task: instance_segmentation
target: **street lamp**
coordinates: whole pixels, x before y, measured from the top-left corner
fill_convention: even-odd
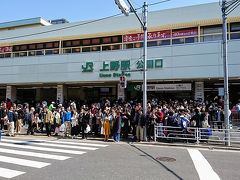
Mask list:
[[[130,1],[131,0],[127,0],[127,1],[130,6],[130,8],[128,7],[124,1],[125,0],[115,0],[115,2],[124,14],[127,16],[129,15],[129,12],[134,12],[134,13],[139,21],[141,25],[144,32],[144,36],[143,51],[143,113],[146,117],[147,110],[146,105],[147,107],[147,72],[146,74],[147,66],[147,6],[148,6],[146,2],[144,2],[143,9],[143,20],[141,20],[136,11],[132,5]]]

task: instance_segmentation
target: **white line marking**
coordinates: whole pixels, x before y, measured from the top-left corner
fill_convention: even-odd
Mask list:
[[[91,150],[96,150],[99,148],[87,147],[75,146],[67,145],[63,145],[55,144],[45,143],[30,141],[26,141],[12,140],[2,139],[2,142],[8,142],[17,143],[21,143],[29,145],[47,146],[54,147],[58,147],[67,148],[76,149]]]
[[[205,158],[201,153],[199,150],[193,149],[188,149],[188,151],[191,157],[195,167],[198,173],[200,180],[210,180],[208,179],[215,180],[220,180],[220,178],[212,168],[211,166]]]
[[[4,153],[13,154],[28,156],[35,157],[43,158],[48,159],[61,160],[65,160],[70,158],[72,158],[67,156],[53,155],[43,153],[39,153],[33,152],[23,151],[10,149],[0,148],[0,152]]]
[[[43,151],[56,152],[60,153],[75,154],[80,155],[85,153],[87,153],[82,151],[68,150],[61,149],[49,148],[39,147],[27,145],[22,145],[12,144],[0,142],[0,145],[3,146],[12,147],[25,149],[29,149]]]
[[[13,170],[8,169],[4,168],[0,168],[0,177],[7,178],[13,178],[20,175],[24,174],[26,172],[24,172]]]
[[[9,157],[5,156],[1,156],[0,154],[0,162],[2,162],[14,164],[25,166],[29,167],[38,168],[42,168],[46,166],[50,165],[50,163],[41,162],[37,161],[28,160],[17,158]]]
[[[105,145],[99,144],[89,143],[75,142],[63,141],[60,140],[56,141],[45,141],[48,142],[60,144],[64,144],[79,145],[87,146],[100,147],[106,147],[109,145]]]

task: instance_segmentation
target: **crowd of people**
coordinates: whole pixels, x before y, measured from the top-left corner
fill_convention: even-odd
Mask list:
[[[154,129],[154,125],[163,126],[170,126],[181,127],[183,130],[189,127],[209,128],[215,121],[219,129],[222,129],[222,124],[224,121],[224,113],[223,108],[224,104],[221,99],[213,101],[193,100],[172,100],[170,99],[167,101],[154,98],[147,103],[147,112],[145,116],[141,102],[131,100],[127,102],[123,102],[122,100],[111,102],[106,99],[96,103],[79,105],[72,101],[63,104],[52,102],[49,104],[45,101],[37,103],[35,107],[29,107],[29,103],[19,104],[14,104],[9,99],[1,104],[0,117],[0,130],[6,130],[8,136],[13,136],[22,133],[22,128],[27,127],[26,134],[44,133],[48,136],[54,135],[75,138],[79,136],[85,139],[90,135],[97,136],[104,136],[104,141],[108,141],[109,137],[113,136],[115,142],[119,142],[121,137],[125,139],[131,138],[137,141],[143,141],[145,136],[149,140],[153,140]],[[240,100],[233,108],[234,114],[239,114],[240,108]],[[159,133],[164,133],[160,128]]]

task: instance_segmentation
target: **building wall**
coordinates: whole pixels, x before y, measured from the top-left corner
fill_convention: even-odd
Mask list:
[[[45,83],[52,82],[56,83],[73,82],[112,81],[119,81],[119,77],[111,78],[100,78],[98,73],[106,73],[98,71],[102,68],[103,61],[107,62],[112,61],[131,60],[131,70],[136,69],[136,63],[142,55],[142,49],[138,49],[116,50],[115,51],[83,53],[79,54],[68,54],[41,56],[29,57],[9,58],[1,59],[0,64],[0,82],[3,84],[34,83]],[[148,80],[177,79],[195,79],[218,78],[223,77],[222,69],[221,45],[221,41],[216,42],[198,43],[190,44],[156,47],[148,48],[148,59],[154,59],[163,58],[163,68],[156,68],[148,71]],[[239,73],[240,63],[239,59],[240,55],[240,40],[231,40],[229,43],[228,53],[229,51],[229,77],[240,77],[240,71]],[[94,62],[94,71],[86,73],[82,72],[82,65],[85,66],[86,62]],[[142,72],[133,72],[127,80],[142,80]]]

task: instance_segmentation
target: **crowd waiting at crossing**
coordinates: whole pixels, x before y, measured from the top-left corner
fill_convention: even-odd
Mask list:
[[[159,100],[155,98],[147,102],[147,112],[146,117],[143,113],[143,108],[141,102],[131,100],[127,102],[123,102],[122,100],[111,102],[106,99],[101,101],[101,102],[89,104],[81,104],[71,101],[63,104],[52,102],[49,104],[45,101],[37,103],[35,107],[29,107],[29,103],[19,104],[12,103],[9,99],[1,104],[0,117],[0,130],[5,130],[7,136],[14,136],[17,134],[23,133],[23,127],[28,130],[24,133],[33,135],[35,133],[43,133],[49,136],[61,136],[74,138],[81,137],[85,140],[89,135],[99,137],[104,135],[104,141],[108,141],[109,137],[113,137],[115,142],[119,142],[120,138],[125,139],[131,138],[137,141],[143,141],[144,133],[146,133],[147,140],[153,140],[154,125],[181,127],[183,129],[190,127],[209,128],[215,121],[219,129],[222,129],[222,124],[224,121],[224,112],[223,110],[224,104],[221,99],[212,101],[194,100]],[[240,106],[240,100],[233,108],[232,112],[239,118]]]

